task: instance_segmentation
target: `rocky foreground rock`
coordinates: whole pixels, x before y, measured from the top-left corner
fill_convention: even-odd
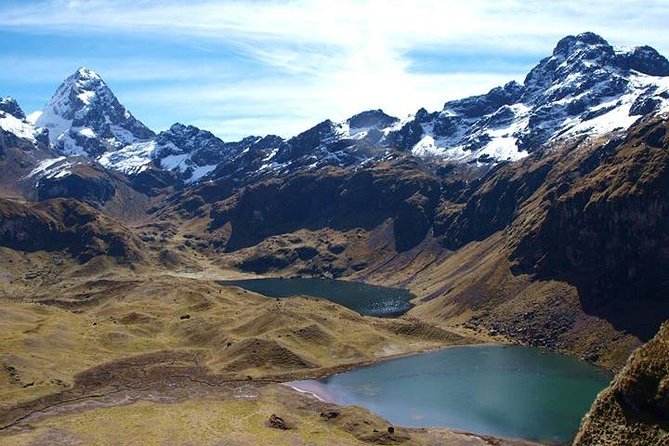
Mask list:
[[[659,333],[648,343],[633,353],[625,367],[616,377],[610,386],[601,393],[584,419],[573,446],[601,446],[605,445],[628,446],[660,446],[669,444],[669,321],[662,326]]]

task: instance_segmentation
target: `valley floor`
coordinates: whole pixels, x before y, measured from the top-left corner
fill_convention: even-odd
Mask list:
[[[58,444],[62,445],[91,444],[101,445],[122,444],[148,445],[152,444],[271,445],[321,444],[326,445],[397,444],[428,445],[453,445],[472,446],[499,445],[518,446],[531,444],[526,442],[496,439],[441,429],[406,429],[395,427],[392,434],[388,432],[388,422],[359,407],[338,407],[298,393],[280,384],[254,383],[227,383],[197,382],[175,378],[137,388],[117,389],[111,392],[59,404],[33,414],[2,435],[3,444],[20,445]],[[285,421],[285,429],[270,427],[268,421],[272,413]]]
[[[299,393],[278,383],[300,378],[317,377],[391,357],[447,346],[483,342],[490,339],[436,327],[409,316],[396,319],[369,318],[322,300],[310,298],[270,299],[236,288],[223,288],[211,279],[239,277],[227,272],[162,275],[121,270],[48,283],[47,272],[39,280],[4,282],[0,299],[0,338],[2,366],[0,380],[0,443],[9,445],[72,444],[224,444],[229,445],[274,444],[394,444],[513,445],[526,443],[492,439],[441,429],[398,429],[388,433],[388,422],[358,407],[338,407]],[[287,431],[267,426],[272,413],[285,420]]]

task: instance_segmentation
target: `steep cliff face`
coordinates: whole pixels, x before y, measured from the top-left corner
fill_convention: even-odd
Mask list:
[[[71,167],[68,171],[66,175],[59,175],[47,176],[39,180],[36,185],[37,197],[40,200],[45,200],[53,198],[72,198],[100,208],[115,195],[116,189],[114,185],[113,176],[98,166],[87,164],[79,164]]]
[[[562,280],[577,286],[582,306],[586,312],[601,315],[621,329],[647,339],[654,335],[661,323],[669,317],[669,302],[664,294],[669,281],[669,229],[666,224],[669,214],[669,140],[667,136],[668,122],[656,120],[639,124],[616,148],[608,153],[605,145],[594,153],[603,159],[589,172],[589,156],[579,163],[580,177],[570,185],[568,178],[545,194],[533,209],[525,209],[527,215],[517,221],[511,229],[513,240],[511,257],[518,262],[516,271],[533,273],[540,277]]]
[[[600,393],[591,409],[584,419],[573,446],[597,446],[606,445],[629,446],[657,446],[669,444],[669,321],[662,326],[658,334],[648,343],[633,353],[623,370],[618,374],[610,386]]]
[[[669,207],[669,157],[666,118],[653,118],[641,122],[624,134],[614,134],[604,139],[559,146],[546,153],[493,169],[479,181],[467,182],[464,195],[443,193],[433,224],[435,239],[449,250],[404,283],[424,298],[413,311],[417,316],[490,332],[533,345],[567,351],[614,368],[620,367],[631,350],[654,335],[663,321],[669,318],[669,301],[666,296],[669,269],[667,229],[665,224]]]
[[[436,236],[442,237],[444,246],[455,251],[471,241],[480,241],[509,226],[523,202],[532,196],[544,183],[548,174],[554,167],[551,161],[534,156],[516,163],[502,166],[490,172],[480,180],[465,186],[469,190],[463,203],[454,203],[449,199],[445,199],[438,211],[434,224],[434,232]]]
[[[83,263],[97,256],[107,256],[115,258],[120,261],[137,263],[142,261],[144,257],[141,251],[139,242],[128,229],[111,219],[97,212],[88,206],[73,200],[57,199],[35,204],[31,204],[0,198],[0,245],[14,250],[31,252],[40,251],[67,251],[73,257]]]
[[[355,171],[336,168],[329,168],[297,174],[284,179],[275,178],[241,190],[230,198],[216,204],[211,212],[212,220],[210,230],[214,231],[226,225],[230,226],[230,237],[222,242],[228,251],[250,246],[271,235],[292,232],[301,228],[318,228],[327,227],[339,230],[345,230],[357,227],[371,229],[392,218],[395,246],[399,252],[412,248],[423,240],[431,226],[434,210],[439,200],[440,188],[438,178],[408,159],[392,163],[382,163],[372,168]]]

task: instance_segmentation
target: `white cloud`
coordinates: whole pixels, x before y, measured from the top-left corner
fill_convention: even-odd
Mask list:
[[[415,68],[412,51],[428,50],[435,54],[487,52],[503,55],[524,54],[537,57],[547,55],[561,36],[588,30],[598,32],[613,43],[622,45],[651,44],[661,51],[668,49],[669,35],[665,24],[669,14],[669,5],[664,1],[620,1],[612,8],[610,1],[554,1],[418,0],[410,2],[396,0],[282,1],[168,1],[124,0],[60,1],[0,9],[0,27],[58,33],[97,33],[152,36],[201,44],[223,44],[232,48],[242,57],[249,58],[265,66],[259,73],[247,73],[225,61],[213,61],[209,72],[199,73],[199,81],[180,86],[166,85],[134,92],[129,102],[152,101],[174,112],[180,109],[187,115],[171,117],[175,120],[201,122],[226,135],[264,132],[269,123],[278,127],[266,131],[290,135],[326,117],[340,119],[360,110],[379,107],[400,116],[424,106],[431,109],[439,108],[446,99],[479,93],[513,78],[521,80],[525,69],[516,71],[490,69],[488,73],[476,73],[470,65],[457,72],[451,66],[442,73],[423,73]],[[96,66],[106,78],[164,76],[167,80],[189,79],[188,67],[172,61],[173,69],[145,64],[137,67],[123,60],[107,69]],[[224,82],[215,74],[226,73]]]
[[[133,104],[140,108],[141,104],[150,103],[158,110],[171,110],[175,116],[189,116],[188,122],[229,138],[241,137],[250,134],[262,135],[272,133],[286,137],[294,135],[325,119],[342,120],[360,111],[382,106],[386,112],[399,116],[416,111],[421,105],[432,110],[441,108],[446,100],[479,93],[485,91],[507,80],[507,76],[503,76],[475,73],[455,73],[451,74],[432,74],[409,77],[406,82],[389,87],[384,83],[380,83],[378,88],[369,91],[368,84],[363,82],[360,87],[345,84],[341,87],[329,88],[324,83],[331,80],[312,79],[313,84],[306,83],[302,80],[288,80],[257,79],[232,83],[216,83],[196,85],[160,86],[128,92],[127,97],[120,100],[133,109]],[[158,121],[159,116],[140,115],[150,121]],[[419,105],[407,109],[406,103]],[[163,128],[169,125],[170,121],[161,123]]]
[[[275,42],[330,45],[345,47],[400,49],[422,44],[460,44],[485,47],[538,48],[567,33],[591,30],[605,33],[607,37],[632,43],[639,39],[662,46],[666,44],[664,24],[669,12],[669,4],[664,0],[620,1],[613,8],[609,0],[532,2],[513,0],[467,0],[416,0],[412,2],[397,0],[341,0],[334,2],[326,0],[278,1],[178,1],[114,0],[64,1],[60,0],[4,9],[0,18],[1,26],[38,26],[43,29],[80,29],[187,35],[210,38],[236,39],[241,43]],[[536,38],[528,41],[528,35]]]

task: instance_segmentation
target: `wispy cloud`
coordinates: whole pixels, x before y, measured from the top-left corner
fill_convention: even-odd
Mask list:
[[[200,123],[226,136],[271,132],[289,135],[325,117],[340,119],[363,109],[380,107],[402,116],[422,106],[437,108],[447,99],[483,91],[513,78],[520,80],[528,67],[550,51],[559,37],[591,29],[619,45],[650,44],[662,51],[669,50],[669,33],[666,29],[669,7],[666,1],[620,1],[612,8],[609,1],[550,1],[418,0],[410,2],[396,0],[284,1],[239,1],[55,0],[0,7],[0,28],[26,33],[46,33],[51,35],[118,36],[160,39],[180,45],[189,45],[196,51],[210,55],[194,63],[147,54],[145,60],[101,59],[95,66],[107,79],[121,78],[156,81],[151,87],[127,88],[131,103],[156,104],[155,110],[144,104],[143,109],[154,124],[161,121],[154,113],[169,113],[169,119]],[[462,65],[440,63],[439,56],[458,61],[458,54],[481,55],[481,60],[468,56]],[[429,65],[422,58],[426,53],[432,56]],[[226,49],[226,57],[219,56],[221,47]],[[64,64],[69,58],[54,58]]]
[[[313,84],[301,79],[291,79],[279,80],[270,78],[230,83],[211,83],[198,85],[158,86],[129,92],[126,103],[139,105],[150,102],[157,110],[172,110],[176,116],[189,116],[188,122],[210,130],[217,134],[238,137],[254,134],[261,135],[271,133],[287,136],[294,135],[325,119],[341,120],[359,111],[381,106],[388,111],[404,117],[403,109],[413,112],[421,106],[434,110],[442,107],[445,99],[476,94],[482,90],[486,91],[500,83],[501,79],[496,75],[473,73],[454,73],[416,76],[411,78],[411,83],[394,85],[389,89],[367,90],[363,87],[348,86],[328,88],[315,80]],[[417,99],[419,105],[406,107],[407,98]]]
[[[1,26],[36,26],[42,29],[87,30],[141,33],[150,32],[165,35],[185,35],[217,39],[222,38],[251,43],[274,41],[294,44],[325,45],[363,49],[394,49],[411,47],[420,44],[447,44],[456,43],[488,47],[539,48],[547,38],[551,40],[570,31],[588,29],[608,33],[609,37],[627,41],[641,37],[664,45],[666,40],[655,32],[666,22],[669,4],[662,0],[622,0],[612,7],[610,1],[594,0],[586,3],[576,0],[536,1],[500,0],[493,2],[486,0],[419,0],[412,2],[397,0],[342,0],[335,2],[325,0],[261,1],[227,1],[195,0],[191,1],[103,0],[56,0],[52,1],[22,2],[19,6],[4,8],[0,21]],[[634,34],[630,34],[630,26],[636,26]]]

